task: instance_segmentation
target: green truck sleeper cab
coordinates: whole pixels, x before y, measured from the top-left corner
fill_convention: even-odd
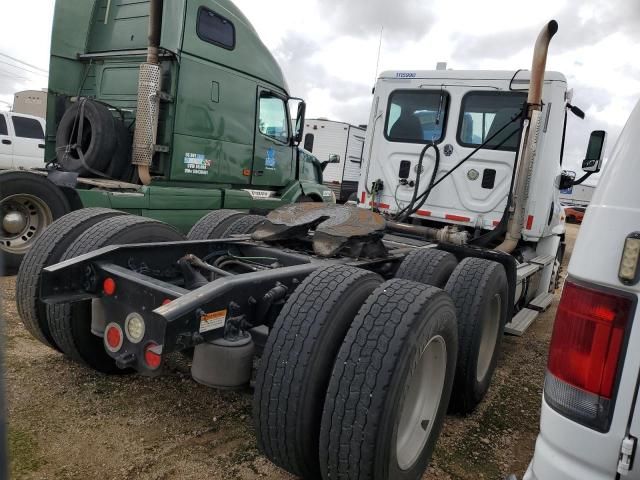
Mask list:
[[[243,13],[230,0],[118,0],[57,0],[52,35],[45,149],[46,171],[0,171],[0,248],[7,264],[16,266],[36,238],[47,225],[66,212],[85,207],[108,207],[164,221],[185,232],[209,211],[217,209],[268,210],[296,201],[335,202],[333,194],[322,183],[322,163],[298,146],[304,123],[305,102],[291,97],[281,69]]]

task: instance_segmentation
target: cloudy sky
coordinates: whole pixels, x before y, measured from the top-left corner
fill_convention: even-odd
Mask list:
[[[235,0],[251,21],[283,67],[293,95],[304,97],[308,103],[308,116],[329,118],[359,124],[367,122],[375,76],[380,30],[384,27],[379,70],[433,69],[438,61],[445,61],[452,69],[507,69],[529,68],[532,45],[541,26],[552,17],[559,22],[560,28],[551,45],[548,68],[563,72],[574,90],[574,103],[588,113],[585,121],[572,117],[568,129],[566,157],[569,168],[578,170],[591,129],[608,130],[610,150],[636,101],[640,98],[640,0],[535,0],[533,10],[526,9],[526,2],[509,0],[276,0],[265,2],[253,0]],[[0,109],[8,107],[14,92],[24,88],[45,88],[53,0],[1,0],[0,5]],[[11,57],[27,63],[18,64]]]

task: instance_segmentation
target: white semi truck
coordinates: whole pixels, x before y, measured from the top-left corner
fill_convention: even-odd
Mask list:
[[[377,81],[364,149],[363,164],[358,194],[361,207],[377,210],[390,219],[410,224],[405,230],[417,232],[421,226],[436,230],[439,238],[463,244],[493,248],[513,254],[518,262],[514,317],[506,327],[508,333],[520,335],[552,301],[563,254],[565,227],[559,189],[573,182],[562,170],[566,119],[570,112],[584,118],[583,112],[572,105],[566,79],[560,72],[546,72],[539,109],[530,121],[526,117],[531,71],[457,71],[453,70],[409,71],[402,70],[383,72]],[[588,150],[591,166],[584,165],[591,172],[601,161],[605,135],[601,130],[592,133]],[[523,124],[535,138],[528,150],[524,144]],[[510,218],[517,214],[521,220],[505,238]]]

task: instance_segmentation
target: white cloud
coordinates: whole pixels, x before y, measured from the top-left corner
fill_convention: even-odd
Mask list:
[[[586,0],[578,5],[570,0],[538,0],[534,8],[528,9],[520,2],[509,0],[462,0],[454,2],[447,0],[395,0],[276,0],[269,2],[250,0],[236,0],[237,6],[242,9],[281,64],[290,84],[292,94],[305,97],[308,102],[308,115],[327,117],[359,124],[367,122],[375,75],[380,27],[384,27],[379,71],[390,69],[432,69],[438,61],[447,61],[451,69],[516,69],[529,67],[532,46],[539,28],[551,18],[557,18],[561,27],[551,46],[548,68],[564,72],[575,91],[574,102],[588,113],[587,120],[570,119],[566,150],[567,166],[578,170],[590,130],[604,128],[610,132],[610,149],[640,93],[640,70],[633,62],[640,57],[640,3],[636,0]],[[42,68],[47,68],[54,0],[4,1],[0,2],[0,51]],[[46,87],[46,79],[0,63],[0,102],[10,102],[15,90]]]

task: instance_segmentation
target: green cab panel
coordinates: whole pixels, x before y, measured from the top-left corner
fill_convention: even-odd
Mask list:
[[[252,166],[255,108],[255,97],[256,81],[239,73],[185,54],[180,66],[180,79],[177,92],[177,105],[174,131],[170,179],[177,181],[185,181],[201,183],[224,183],[242,185],[250,183],[249,172]]]

